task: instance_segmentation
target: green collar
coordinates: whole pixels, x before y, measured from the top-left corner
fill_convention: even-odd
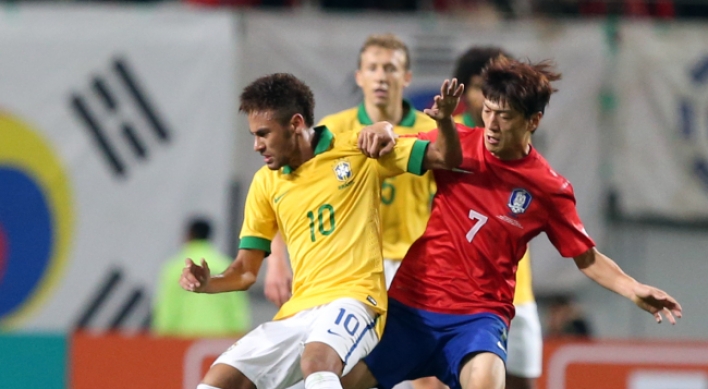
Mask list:
[[[405,110],[407,107],[407,113],[398,124],[399,126],[408,127],[412,127],[415,125],[416,117],[415,110],[410,102],[406,100],[403,100],[403,105]],[[358,121],[363,125],[372,125],[373,122],[367,113],[363,101],[358,107],[358,115],[357,113]]]
[[[314,155],[318,155],[328,150],[330,147],[334,138],[334,136],[325,125],[314,127],[315,136],[319,137],[317,144],[314,151]],[[292,173],[293,169],[289,166],[285,165],[282,170],[283,174],[288,174]]]
[[[468,127],[474,128],[475,126],[475,122],[472,116],[467,112],[465,112],[462,117],[463,121],[463,124]]]

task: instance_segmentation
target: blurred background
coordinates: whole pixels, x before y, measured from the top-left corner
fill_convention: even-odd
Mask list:
[[[211,361],[241,333],[271,318],[277,310],[263,295],[263,275],[236,309],[243,327],[221,336],[204,338],[165,336],[151,332],[164,266],[184,249],[187,227],[195,217],[210,221],[212,247],[232,258],[236,252],[245,196],[252,175],[262,165],[236,101],[241,88],[257,77],[274,72],[291,72],[312,87],[316,98],[316,119],[358,104],[362,98],[354,79],[360,45],[369,34],[393,32],[411,49],[413,80],[405,95],[419,110],[428,107],[442,80],[452,75],[455,59],[472,45],[499,45],[519,58],[554,59],[563,76],[533,142],[551,164],[574,184],[579,212],[599,247],[636,279],[665,289],[682,303],[685,317],[675,326],[660,324],[625,300],[586,280],[570,260],[561,258],[543,234],[531,243],[533,283],[547,339],[542,388],[708,389],[708,309],[706,305],[708,265],[708,0],[191,0],[182,2],[12,1],[0,3],[0,388],[44,388],[133,387],[194,388]]]

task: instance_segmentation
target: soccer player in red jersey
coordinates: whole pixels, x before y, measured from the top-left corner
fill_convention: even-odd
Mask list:
[[[629,299],[661,322],[663,314],[673,325],[676,317],[681,317],[681,307],[676,300],[663,291],[635,280],[626,274],[609,258],[598,251],[577,214],[573,189],[569,182],[553,170],[545,159],[530,144],[530,136],[537,128],[554,89],[550,83],[560,78],[549,62],[527,63],[500,57],[488,65],[483,72],[484,128],[473,128],[457,125],[464,161],[453,171],[434,170],[437,190],[426,231],[408,251],[389,291],[389,316],[384,334],[379,345],[342,380],[346,389],[384,388],[389,389],[399,382],[427,376],[436,376],[452,389],[503,389],[505,384],[506,337],[509,324],[514,315],[515,272],[530,240],[544,231],[563,257],[572,257],[580,271],[600,285]],[[436,130],[417,136],[422,139],[434,141],[438,135]],[[366,154],[376,155],[375,149]]]

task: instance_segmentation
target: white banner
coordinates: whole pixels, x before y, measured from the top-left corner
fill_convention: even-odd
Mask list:
[[[601,208],[603,189],[600,174],[599,118],[597,103],[605,67],[605,49],[602,25],[598,23],[539,24],[521,23],[487,26],[436,19],[367,14],[365,18],[353,18],[349,15],[319,14],[289,16],[249,13],[245,20],[243,84],[247,83],[259,76],[274,72],[294,73],[313,89],[317,103],[316,118],[359,104],[361,97],[354,80],[360,46],[370,34],[393,32],[409,45],[412,57],[413,81],[405,94],[415,102],[436,94],[443,80],[452,76],[455,59],[472,45],[499,45],[520,58],[555,60],[564,78],[557,85],[559,92],[553,96],[534,142],[554,167],[572,182],[575,188],[579,213],[591,235],[600,242],[603,234]],[[544,237],[533,242],[534,285],[538,291],[551,291],[572,288],[585,279],[571,261],[562,259]],[[261,162],[244,151],[239,157],[241,166],[249,166],[241,178],[247,181]],[[246,142],[247,132],[239,132]]]
[[[187,219],[196,214],[213,218],[219,246],[226,247],[229,184],[233,157],[237,44],[233,18],[228,14],[169,7],[134,8],[93,6],[89,7],[19,6],[0,17],[0,252],[0,323],[3,328],[66,330],[83,320],[89,328],[105,328],[111,325],[137,326],[147,318],[151,293],[161,264],[181,246]]]
[[[613,140],[616,147],[613,153],[613,184],[617,191],[619,211],[626,217],[688,222],[708,221],[708,44],[708,28],[695,25],[670,25],[658,27],[652,24],[633,23],[623,26],[620,32],[622,49],[618,61],[618,74],[616,85],[619,103],[616,112],[616,135]]]

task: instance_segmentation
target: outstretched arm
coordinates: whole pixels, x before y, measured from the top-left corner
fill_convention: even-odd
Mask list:
[[[280,307],[290,299],[292,291],[292,273],[288,264],[287,249],[284,240],[279,232],[271,243],[271,254],[267,259],[267,270],[265,280],[264,293],[267,299],[278,307]]]
[[[593,248],[574,258],[577,267],[587,276],[604,287],[629,299],[642,309],[653,314],[658,323],[662,322],[662,313],[673,324],[677,323],[675,318],[682,318],[682,308],[678,302],[664,291],[648,285],[640,283],[622,271],[620,267],[611,259],[595,249]]]
[[[426,114],[436,121],[439,132],[436,140],[428,147],[424,161],[424,168],[428,170],[435,169],[441,169],[450,170],[459,166],[462,162],[462,151],[460,142],[456,127],[452,116],[459,103],[461,97],[464,91],[464,84],[458,84],[457,80],[453,78],[452,81],[445,80],[441,86],[440,95],[435,96],[434,100],[434,104],[431,108],[424,110]]]
[[[181,276],[179,282],[183,289],[197,293],[217,293],[246,290],[255,283],[257,276],[265,255],[265,251],[249,249],[240,249],[236,258],[226,270],[222,274],[211,276],[210,270],[206,261],[202,258],[199,266],[190,259],[185,260],[185,265]]]

